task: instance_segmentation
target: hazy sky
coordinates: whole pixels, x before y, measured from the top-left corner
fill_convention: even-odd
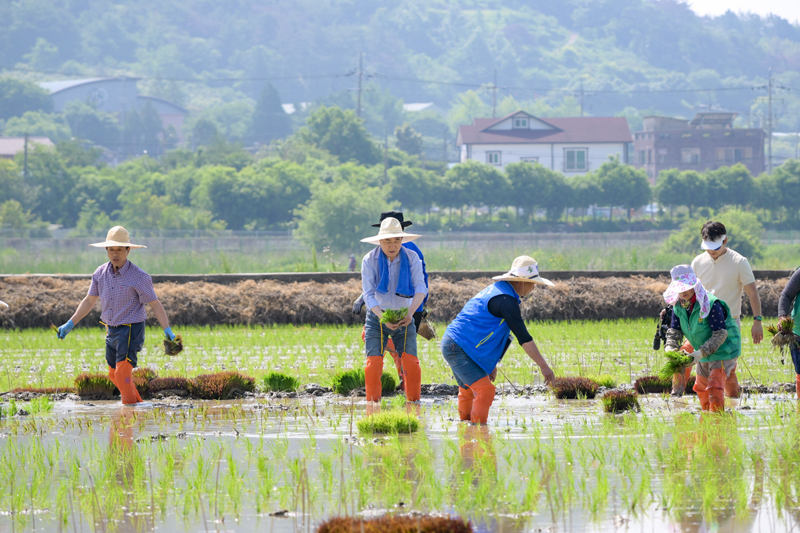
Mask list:
[[[794,23],[800,22],[800,1],[796,0],[687,0],[687,2],[698,15],[718,15],[723,13],[729,9],[735,12],[749,12],[758,14],[763,16],[771,13],[782,17]]]

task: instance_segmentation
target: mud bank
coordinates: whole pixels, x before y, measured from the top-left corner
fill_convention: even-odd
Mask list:
[[[351,313],[352,303],[361,292],[360,280],[351,279],[340,283],[291,282],[245,280],[235,284],[222,284],[203,282],[177,283],[171,282],[155,283],[156,291],[174,325],[362,324],[364,317]],[[654,317],[663,306],[662,293],[667,288],[668,277],[633,276],[625,277],[590,278],[580,277],[556,281],[553,288],[539,288],[522,303],[523,317],[528,320],[591,320]],[[38,276],[0,279],[0,298],[8,303],[11,308],[0,310],[0,328],[46,327],[66,322],[88,290],[89,280],[70,280]],[[447,322],[453,319],[467,300],[491,282],[491,278],[467,279],[455,282],[435,277],[431,279],[428,308],[434,321]],[[779,294],[787,282],[786,278],[775,280],[758,280],[764,316],[776,316]],[[100,314],[98,305],[81,324],[97,324]],[[157,325],[155,318],[148,309],[148,324]],[[750,314],[749,302],[745,299],[743,313]]]

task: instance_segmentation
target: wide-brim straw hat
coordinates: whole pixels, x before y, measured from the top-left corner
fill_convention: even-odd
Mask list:
[[[405,232],[401,224],[397,219],[389,217],[384,219],[381,223],[379,231],[376,236],[361,239],[361,242],[372,244],[379,244],[381,240],[401,237],[403,238],[402,242],[410,242],[420,237],[420,235],[408,233]]]
[[[501,276],[496,276],[491,279],[498,281],[516,281],[537,283],[552,287],[555,286],[553,282],[540,276],[537,262],[532,258],[528,256],[520,256],[515,258],[509,271]]]
[[[103,248],[114,247],[147,248],[143,245],[133,244],[130,241],[130,237],[128,232],[123,226],[115,226],[109,230],[107,237],[105,242],[89,244],[91,245],[89,246]]]

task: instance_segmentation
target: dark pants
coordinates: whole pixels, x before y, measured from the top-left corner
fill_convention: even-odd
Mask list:
[[[415,326],[415,328],[418,332],[420,327],[421,321],[423,317],[423,311],[419,310],[413,314],[413,319]]]
[[[137,365],[137,354],[143,349],[144,343],[145,322],[140,322],[129,325],[111,326],[107,326],[106,349],[106,357],[108,366],[112,368],[116,368],[116,363],[128,360],[134,369]]]
[[[790,351],[796,374],[800,374],[800,336],[794,335],[794,341],[790,346]]]

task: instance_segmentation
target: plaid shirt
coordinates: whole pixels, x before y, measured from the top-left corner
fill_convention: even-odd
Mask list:
[[[100,297],[102,310],[101,321],[110,326],[117,326],[125,324],[131,324],[145,321],[146,315],[145,304],[157,299],[151,277],[128,260],[115,274],[111,261],[102,265],[93,273],[88,295]]]

